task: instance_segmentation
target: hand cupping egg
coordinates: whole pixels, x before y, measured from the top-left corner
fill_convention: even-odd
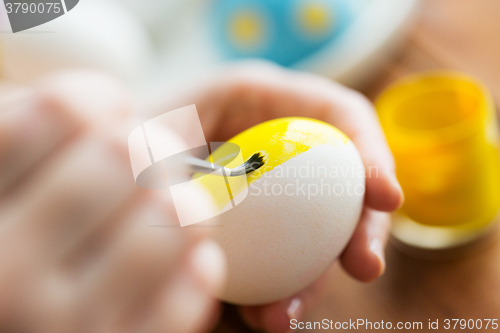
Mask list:
[[[249,129],[228,141],[240,146],[244,160],[259,152],[264,158],[264,165],[249,175],[243,186],[231,186],[232,178],[227,178],[231,191],[232,204],[217,188],[210,185],[220,176],[206,175],[197,179],[211,193],[221,211],[227,210],[217,217],[217,227],[211,228],[212,236],[221,246],[227,255],[228,275],[226,287],[217,297],[231,303],[246,305],[264,304],[285,298],[299,291],[315,280],[342,251],[352,235],[362,211],[365,187],[365,172],[361,158],[353,143],[335,127],[319,121],[303,118],[284,118],[266,122]],[[232,150],[223,145],[212,154],[214,163],[223,164]],[[227,208],[237,202],[231,210]],[[229,163],[227,167],[235,167]]]

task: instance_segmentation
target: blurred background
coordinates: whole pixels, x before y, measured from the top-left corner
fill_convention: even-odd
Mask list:
[[[192,0],[143,0],[86,0],[59,18],[37,27],[14,34],[6,33],[10,28],[6,10],[0,5],[0,51],[0,62],[3,79],[25,82],[56,69],[78,66],[89,67],[107,71],[124,79],[136,87],[156,81],[175,83],[194,79],[215,68],[233,61],[250,58],[260,58],[294,69],[312,72],[329,77],[350,86],[362,86],[378,72],[389,54],[393,53],[402,42],[404,34],[416,15],[419,0],[290,0],[214,0],[210,1]]]
[[[496,106],[500,98],[500,2],[491,0],[460,1],[452,0],[271,0],[216,0],[210,1],[188,0],[85,0],[63,17],[25,32],[10,34],[5,8],[0,8],[0,74],[2,81],[27,82],[54,70],[78,66],[100,69],[118,76],[140,91],[160,82],[175,86],[203,75],[230,62],[246,58],[259,57],[293,69],[313,72],[358,89],[373,101],[394,81],[415,72],[437,69],[452,69],[474,76],[489,88]],[[430,255],[424,260],[405,254],[392,245],[387,248],[387,273],[374,283],[364,284],[354,281],[336,263],[330,270],[331,282],[321,302],[316,305],[305,321],[320,321],[325,318],[340,321],[362,318],[371,321],[421,321],[425,324],[428,320],[497,318],[500,311],[500,245],[498,231],[493,231],[488,237],[472,244],[457,259],[437,260]],[[251,332],[240,320],[235,307],[225,306],[222,320],[213,333]]]

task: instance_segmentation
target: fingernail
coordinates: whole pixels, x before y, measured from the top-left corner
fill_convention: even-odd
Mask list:
[[[296,297],[296,298],[292,299],[287,309],[288,322],[291,324],[293,320],[297,322],[301,322],[304,315],[304,306],[302,301],[300,298]],[[286,332],[293,332],[296,330],[291,328]]]
[[[206,240],[197,245],[193,252],[192,251],[191,261],[195,271],[209,290],[214,293],[219,292],[223,287],[226,274],[226,261],[224,253],[218,244],[212,240]]]
[[[379,276],[380,276],[384,273],[386,264],[385,263],[385,258],[382,240],[378,238],[374,238],[371,242],[369,248],[372,253],[378,258],[380,265],[380,271],[378,275]]]
[[[294,319],[298,321],[301,321],[302,317],[304,314],[304,309],[303,302],[298,298],[294,298],[290,303],[290,304],[287,309],[287,316],[288,316],[290,320]]]
[[[392,186],[397,189],[400,195],[398,208],[397,209],[401,208],[404,202],[404,193],[400,184],[398,180],[395,175],[391,175],[390,179],[391,179]]]

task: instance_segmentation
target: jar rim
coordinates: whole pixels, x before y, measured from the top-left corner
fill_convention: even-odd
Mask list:
[[[427,148],[431,146],[440,146],[460,141],[475,134],[482,129],[490,113],[494,110],[492,98],[487,88],[477,79],[465,74],[456,71],[446,70],[432,70],[416,73],[395,81],[377,98],[375,105],[381,123],[391,147],[414,148]],[[433,92],[452,92],[474,98],[478,102],[475,110],[453,124],[431,129],[415,129],[402,126],[396,121],[394,116],[399,107],[405,102]]]

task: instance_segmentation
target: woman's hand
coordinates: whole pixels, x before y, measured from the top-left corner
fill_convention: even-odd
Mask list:
[[[194,89],[191,85],[187,90],[168,91],[168,95],[176,97],[171,99],[163,98],[157,99],[156,105],[149,104],[146,109],[153,110],[151,116],[191,104],[196,104],[207,141],[225,141],[244,130],[267,120],[283,117],[307,117],[319,119],[334,125],[350,137],[360,152],[367,171],[365,206],[360,222],[350,242],[342,254],[340,260],[345,270],[355,278],[362,281],[371,281],[383,274],[385,268],[384,249],[389,234],[389,220],[387,212],[397,209],[403,202],[403,195],[395,174],[394,162],[372,106],[368,100],[360,94],[324,78],[313,75],[290,71],[265,63],[244,63],[229,68],[214,79],[205,80]],[[242,307],[242,315],[250,326],[274,333],[287,332],[290,327],[290,319],[301,320],[307,310],[321,296],[326,277],[322,276],[316,282],[301,292],[285,300],[272,304],[254,307]],[[189,141],[189,133],[183,128],[177,128],[179,134]]]
[[[92,73],[79,72],[56,75],[42,80],[31,88],[0,85],[0,332],[158,332],[185,333],[207,331],[216,316],[217,302],[209,296],[212,290],[222,286],[224,268],[223,254],[216,244],[206,240],[200,230],[178,228],[177,216],[166,191],[141,190],[134,182],[127,147],[127,114],[131,105],[128,93],[108,77]],[[170,226],[168,232],[154,225]],[[192,192],[191,196],[203,196],[203,192]]]

